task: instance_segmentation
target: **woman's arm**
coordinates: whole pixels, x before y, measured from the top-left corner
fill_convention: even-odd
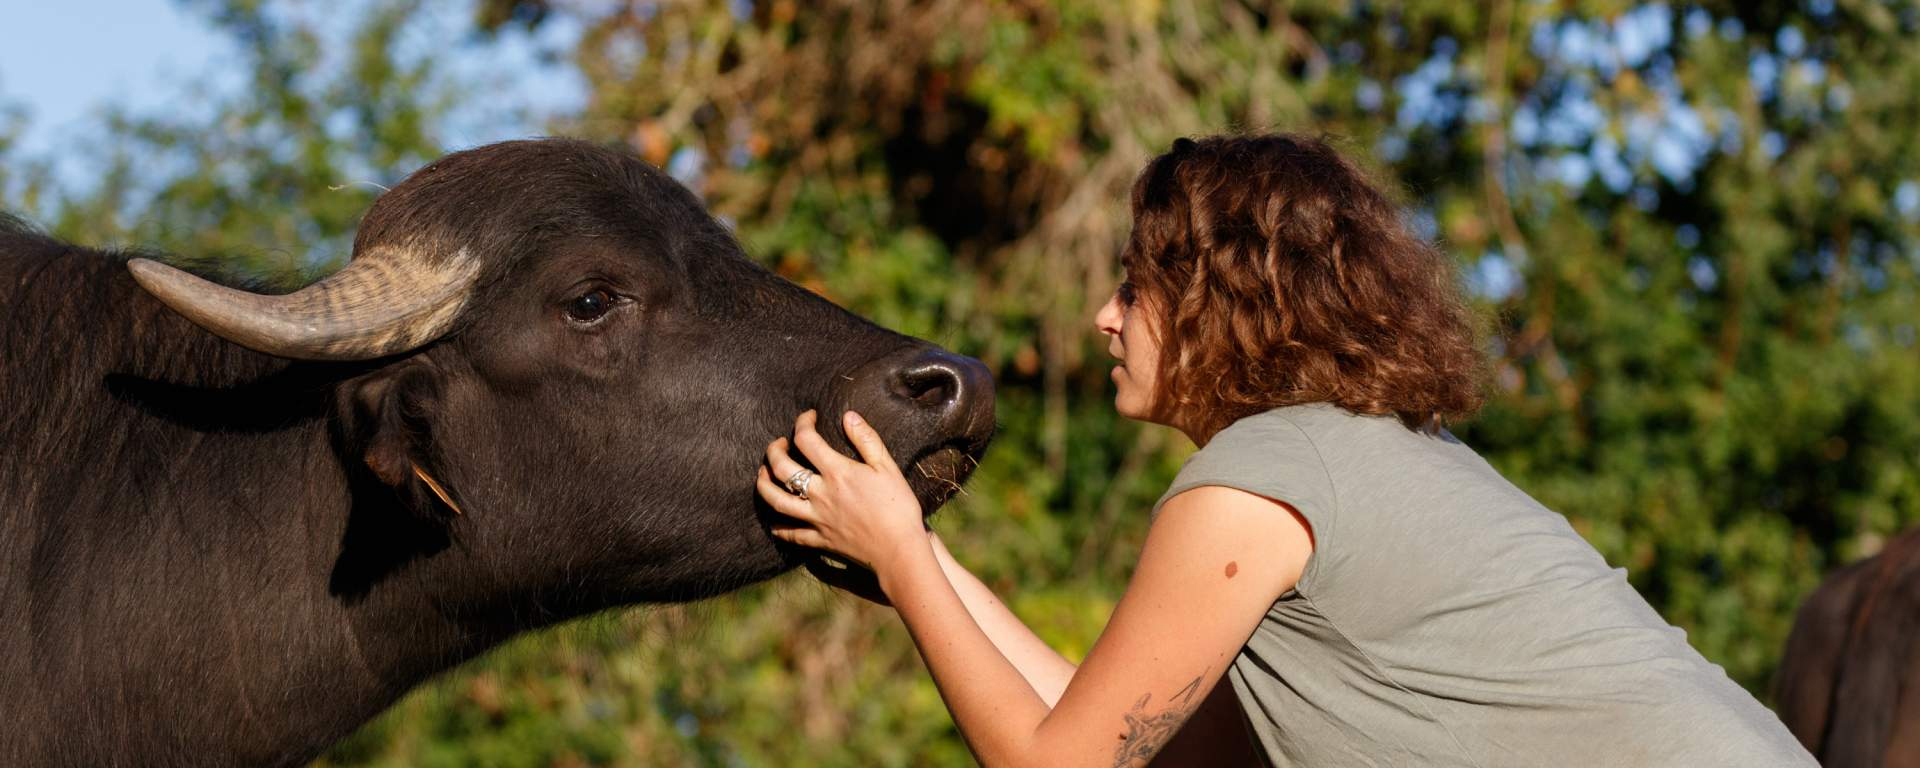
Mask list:
[[[1246,715],[1229,681],[1223,678],[1187,722],[1150,763],[1151,768],[1182,768],[1190,766],[1204,766],[1226,768],[1257,768],[1264,765],[1246,721]]]
[[[1306,531],[1273,502],[1236,490],[1209,487],[1183,493],[1167,504],[1149,532],[1139,566],[1109,624],[1053,709],[1019,684],[1018,674],[973,622],[929,552],[904,551],[875,571],[920,649],[960,729],[985,766],[1138,766],[1152,760],[1199,708],[1275,598],[1296,580],[1305,561]],[[1291,537],[1279,522],[1292,526]]]
[[[953,558],[938,535],[928,532],[937,560],[968,611],[999,652],[1009,660],[1050,708],[1055,705],[1075,672],[1077,667],[1046,644],[982,582]],[[1245,723],[1245,715],[1229,683],[1223,678],[1179,731],[1158,754],[1151,765],[1161,767],[1188,766],[1251,767],[1261,765]]]
[[[927,534],[941,568],[969,613],[994,645],[1019,671],[1028,684],[1050,707],[1057,701],[1076,666],[1048,646],[983,583],[953,557],[937,534],[930,530]],[[864,568],[843,566],[822,558],[806,562],[805,567],[820,581],[883,606],[892,607],[874,575]]]
[[[1050,707],[1056,703],[1074,674],[1077,667],[1044,642],[981,581],[955,560],[936,534],[930,533],[929,538],[936,560],[969,614],[995,647],[1019,672],[1038,696]]]
[[[848,418],[848,431],[866,462],[853,462],[833,451],[813,430],[810,414],[797,425],[795,442],[820,469],[823,482],[809,503],[784,495],[763,472],[760,492],[781,511],[808,525],[776,529],[776,535],[799,544],[837,551],[872,568],[920,649],[963,735],[983,764],[991,766],[1138,766],[1149,762],[1199,708],[1275,598],[1296,582],[1312,549],[1306,525],[1281,503],[1232,489],[1203,486],[1170,499],[1151,528],[1136,572],[1104,632],[1053,708],[1039,696],[973,618],[921,530],[918,505],[874,432],[857,418]],[[777,471],[788,472],[783,450],[769,453]]]

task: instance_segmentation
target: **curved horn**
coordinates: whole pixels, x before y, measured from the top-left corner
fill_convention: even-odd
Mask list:
[[[260,352],[295,359],[324,360],[364,360],[405,352],[438,338],[449,329],[468,299],[480,270],[465,248],[439,265],[394,249],[382,249],[357,258],[339,272],[294,293],[279,296],[256,294],[222,286],[148,259],[132,259],[127,265],[138,284],[179,314],[223,338]]]

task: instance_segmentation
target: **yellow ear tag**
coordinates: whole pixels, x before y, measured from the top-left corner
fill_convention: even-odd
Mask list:
[[[412,465],[412,472],[428,486],[430,490],[458,516],[463,513],[460,507],[454,503],[444,488],[432,477],[417,465]]]

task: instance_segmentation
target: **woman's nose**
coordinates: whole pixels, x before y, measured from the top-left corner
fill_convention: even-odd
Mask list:
[[[1110,297],[1097,312],[1094,319],[1095,326],[1100,332],[1110,335],[1118,335],[1120,331],[1120,324],[1124,314],[1119,311],[1117,299]]]

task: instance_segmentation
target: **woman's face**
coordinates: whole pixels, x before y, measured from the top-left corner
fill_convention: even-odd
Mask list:
[[[1152,326],[1151,316],[1130,283],[1123,283],[1095,315],[1096,328],[1108,337],[1108,352],[1119,362],[1110,373],[1116,384],[1115,409],[1121,416],[1138,420],[1150,420],[1158,370],[1160,349],[1158,330]]]

